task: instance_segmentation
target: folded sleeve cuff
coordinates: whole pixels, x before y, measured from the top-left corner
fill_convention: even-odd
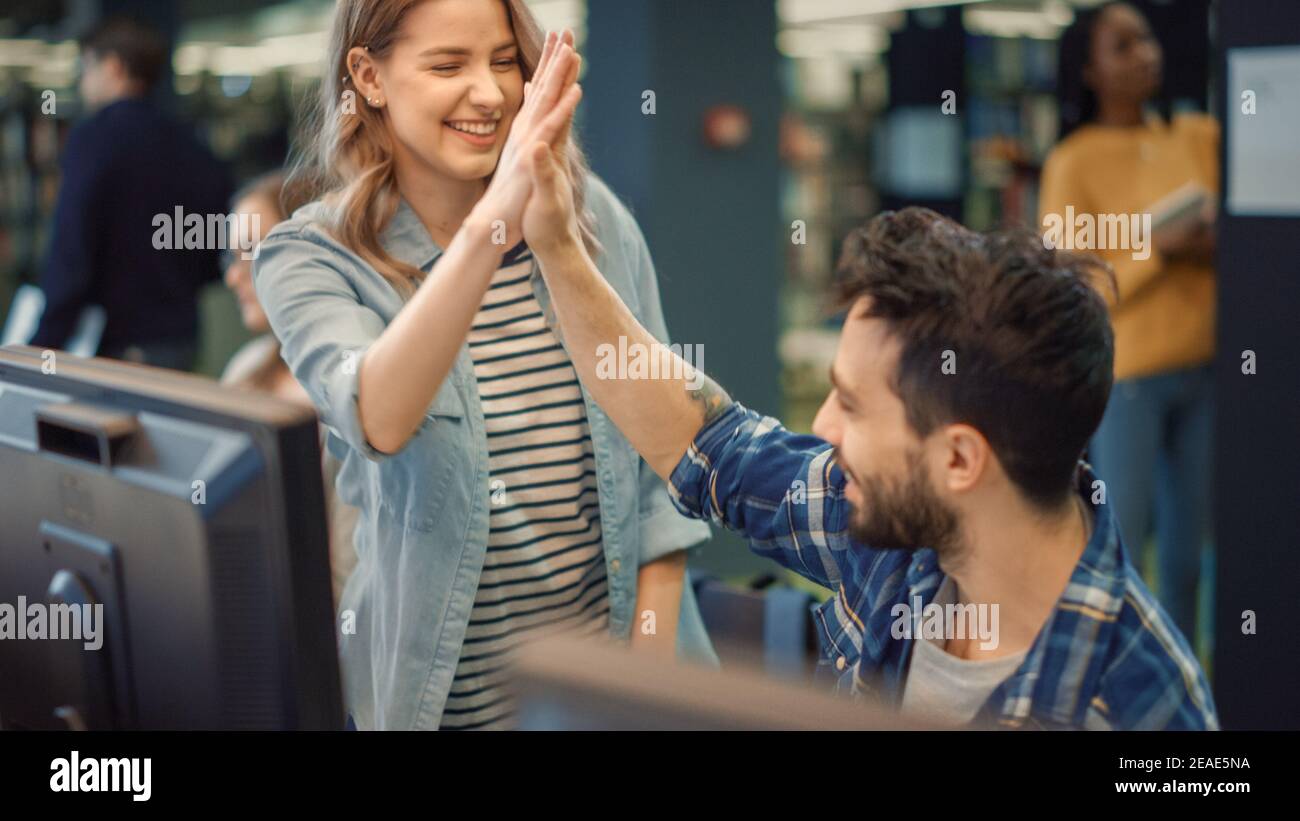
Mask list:
[[[640,565],[647,564],[675,552],[699,546],[710,539],[712,534],[708,525],[703,522],[686,518],[671,505],[665,490],[663,503],[652,508],[640,521]]]
[[[325,401],[329,411],[327,425],[335,430],[335,434],[372,461],[381,461],[391,455],[374,448],[368,441],[360,419],[359,402],[359,376],[362,358],[368,348],[357,350],[340,350],[340,361],[332,369],[332,373],[324,382]]]
[[[726,446],[746,427],[752,427],[759,416],[739,403],[733,403],[725,412],[702,428],[673,471],[670,477],[669,489],[674,505],[684,516],[721,522],[721,512],[717,506],[713,485],[715,478],[713,470]]]

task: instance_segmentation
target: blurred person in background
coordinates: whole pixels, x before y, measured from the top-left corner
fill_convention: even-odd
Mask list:
[[[222,214],[231,191],[227,171],[188,129],[161,114],[147,98],[164,73],[170,50],[158,32],[132,20],[112,17],[91,30],[81,41],[80,95],[90,115],[70,132],[61,159],[62,177],[53,220],[47,262],[39,283],[47,303],[31,344],[54,349],[65,347],[87,305],[101,305],[107,317],[97,355],[183,370],[192,368],[196,355],[198,320],[197,294],[204,284],[219,279],[218,243],[207,243],[200,249],[155,248],[159,214],[172,221],[178,208],[185,214]]]
[[[283,172],[272,172],[252,180],[237,192],[232,201],[232,213],[238,216],[237,225],[250,234],[238,237],[223,254],[224,282],[236,298],[242,321],[246,328],[257,336],[242,346],[225,366],[221,378],[223,384],[259,391],[311,408],[311,399],[295,379],[281,358],[279,342],[275,338],[253,287],[251,272],[252,261],[242,249],[254,249],[269,230],[285,218],[282,202],[285,179]],[[331,578],[335,604],[339,602],[344,584],[356,564],[353,536],[358,513],[356,508],[337,499],[334,491],[337,474],[342,463],[324,447],[325,430],[322,425],[322,467],[330,537]]]
[[[1144,15],[1127,3],[1114,2],[1080,13],[1061,38],[1059,75],[1063,138],[1047,158],[1042,177],[1040,216],[1074,214],[1119,215],[1151,213],[1153,230],[1146,239],[1148,256],[1125,247],[1098,250],[1115,271],[1118,294],[1108,294],[1115,336],[1115,387],[1090,452],[1124,533],[1140,560],[1142,544],[1154,529],[1157,549],[1154,585],[1160,601],[1186,636],[1195,641],[1197,592],[1203,547],[1209,536],[1215,296],[1213,207],[1219,186],[1218,125],[1210,116],[1189,114],[1166,119],[1147,110],[1161,85],[1162,51]]]

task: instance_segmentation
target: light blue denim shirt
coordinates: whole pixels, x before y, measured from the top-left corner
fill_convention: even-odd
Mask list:
[[[427,409],[425,422],[399,452],[388,456],[370,446],[362,432],[357,409],[358,374],[363,355],[405,303],[395,289],[363,259],[333,238],[322,224],[323,206],[312,202],[275,227],[261,243],[253,269],[254,285],[289,368],[310,396],[328,430],[327,447],[343,461],[335,484],[339,499],[361,509],[355,537],[358,564],[340,599],[340,654],[346,704],[359,729],[432,729],[438,726],[456,668],[487,549],[490,493],[484,418],[468,346],[463,344],[453,369]],[[609,633],[625,640],[640,623],[635,609],[638,566],[708,539],[708,525],[685,518],[674,508],[665,486],[583,389],[595,458],[609,592]],[[587,200],[602,248],[596,264],[643,325],[660,340],[668,341],[656,277],[645,240],[632,215],[594,174],[589,178]],[[403,201],[380,239],[393,256],[427,272],[442,253],[410,207]],[[688,582],[683,591],[677,650],[682,657],[716,663]],[[547,290],[534,261],[531,282],[549,326],[560,334]]]

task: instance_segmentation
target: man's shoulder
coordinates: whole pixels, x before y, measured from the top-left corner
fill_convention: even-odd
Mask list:
[[[81,154],[93,153],[100,154],[122,150],[131,146],[133,141],[122,139],[132,121],[120,105],[108,105],[92,112],[76,123],[69,131],[64,147],[64,154],[74,152]]]
[[[160,130],[168,132],[169,138],[177,136],[169,132],[180,130],[182,136],[193,136],[177,122],[166,116],[152,104],[142,99],[131,98],[114,101],[96,110],[76,125],[70,133],[69,139],[94,135],[94,140],[108,147],[130,148],[134,145],[129,142],[116,144],[113,137],[119,137],[142,131],[156,132]]]
[[[222,167],[191,126],[168,115],[146,100],[126,99],[111,103],[99,109],[74,126],[69,133],[65,150],[105,158],[119,158],[135,167],[155,167],[165,172],[169,163],[187,163],[187,174],[175,179],[180,180],[208,179],[205,172],[209,164]],[[192,165],[205,161],[204,165]]]
[[[1218,719],[1212,696],[1200,665],[1188,642],[1153,596],[1133,567],[1129,566],[1123,590],[1123,601],[1116,617],[1116,629],[1104,653],[1099,689],[1092,706],[1110,726],[1120,729],[1218,729]]]

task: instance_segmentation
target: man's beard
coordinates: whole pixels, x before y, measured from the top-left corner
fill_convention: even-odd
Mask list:
[[[913,550],[929,547],[935,549],[940,556],[953,557],[960,551],[959,521],[957,513],[943,503],[934,492],[928,478],[921,452],[917,450],[908,454],[906,473],[902,481],[888,481],[878,476],[862,477],[855,473],[851,474],[862,496],[861,506],[854,510],[848,534],[858,543],[871,548]]]

